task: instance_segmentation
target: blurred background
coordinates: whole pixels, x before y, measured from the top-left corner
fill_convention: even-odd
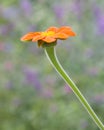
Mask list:
[[[55,26],[59,27],[64,25],[71,26],[76,33],[77,33],[77,37],[72,37],[67,40],[63,41],[58,41],[56,48],[58,58],[64,68],[86,98],[100,119],[104,122],[104,0],[68,0],[9,0],[0,0],[0,130],[59,130],[99,130],[86,111],[71,90],[52,67],[46,57],[43,49],[37,47],[37,44],[32,42],[24,43],[20,41],[21,36],[22,36],[28,32],[35,31],[43,31],[51,26]]]

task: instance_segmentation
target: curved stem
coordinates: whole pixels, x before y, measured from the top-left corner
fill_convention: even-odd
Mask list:
[[[93,120],[101,130],[104,130],[104,126],[95,113],[88,103],[87,101],[81,93],[77,87],[74,83],[66,73],[60,64],[56,56],[55,50],[54,47],[46,47],[45,50],[45,52],[48,58],[52,65],[60,75],[66,82],[71,88],[82,104],[88,112],[92,118]]]

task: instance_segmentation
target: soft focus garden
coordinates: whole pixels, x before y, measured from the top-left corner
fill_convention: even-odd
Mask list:
[[[20,39],[25,33],[32,32],[43,31],[52,26],[60,27],[61,26],[68,26],[72,27],[74,31],[77,35],[68,39],[64,41],[58,40],[58,43],[56,47],[57,55],[60,62],[69,75],[73,80],[88,101],[91,106],[102,122],[104,123],[104,1],[102,0],[68,0],[9,0],[1,0],[0,3],[0,130],[99,130],[99,129],[90,117],[87,112],[79,101],[76,97],[71,89],[58,74],[51,65],[45,55],[44,50],[41,46],[40,49],[35,42],[21,42]]]

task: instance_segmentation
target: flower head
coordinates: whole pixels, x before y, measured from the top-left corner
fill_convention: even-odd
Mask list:
[[[45,42],[45,44],[49,44],[56,43],[57,39],[64,40],[71,36],[75,36],[76,35],[72,30],[70,27],[66,26],[63,26],[59,28],[55,27],[51,27],[46,30],[47,31],[41,32],[30,32],[25,35],[21,38],[21,41],[27,41],[38,42],[38,46],[42,46]]]

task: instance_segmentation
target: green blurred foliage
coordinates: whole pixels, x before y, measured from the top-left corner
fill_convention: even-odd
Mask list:
[[[64,25],[71,26],[78,36],[69,39],[65,41],[58,41],[58,45],[56,47],[57,54],[60,61],[62,65],[84,95],[100,119],[104,122],[104,86],[103,88],[104,80],[104,37],[103,39],[104,31],[104,11],[104,0],[96,1],[98,0],[93,1],[73,0],[68,1],[66,0],[22,0],[1,0],[0,3],[0,130],[58,130],[99,130],[95,124],[90,117],[81,104],[67,85],[55,71],[50,64],[46,57],[42,48],[38,48],[36,43],[28,42],[30,43],[22,43],[20,40],[21,36],[31,31],[43,31],[50,26],[57,26],[59,27]]]

